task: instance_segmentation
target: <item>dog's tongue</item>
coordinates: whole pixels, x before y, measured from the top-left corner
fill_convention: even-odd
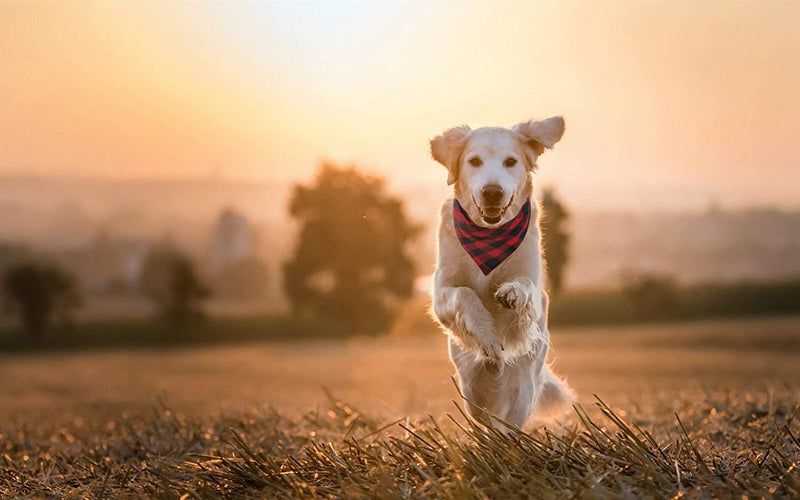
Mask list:
[[[481,216],[484,221],[489,224],[494,224],[498,223],[501,219],[503,215],[504,211],[502,207],[489,207],[481,209]]]

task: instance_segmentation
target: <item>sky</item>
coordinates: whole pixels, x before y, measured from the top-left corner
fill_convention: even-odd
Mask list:
[[[445,186],[446,170],[429,158],[427,141],[444,129],[464,123],[474,126],[510,126],[522,120],[563,114],[568,126],[563,141],[541,159],[537,183],[553,186],[574,204],[598,208],[682,208],[764,206],[800,208],[800,159],[797,136],[800,113],[800,2],[655,2],[320,3],[0,2],[0,174],[71,175],[111,178],[224,178],[286,181],[311,178],[322,159],[352,163],[389,178],[393,185]]]

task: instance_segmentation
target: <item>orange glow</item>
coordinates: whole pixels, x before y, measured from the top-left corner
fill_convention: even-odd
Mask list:
[[[215,172],[234,177],[281,178],[308,177],[321,158],[354,161],[399,182],[444,183],[445,171],[428,159],[427,138],[455,124],[510,125],[526,118],[565,114],[568,133],[551,157],[542,160],[541,182],[557,184],[568,196],[598,199],[609,195],[678,197],[676,204],[702,203],[712,198],[731,205],[771,203],[797,207],[800,172],[794,134],[800,110],[800,30],[800,5],[788,3],[654,3],[451,5],[298,4],[36,3],[0,3],[0,173],[28,172],[118,177],[203,177]]]

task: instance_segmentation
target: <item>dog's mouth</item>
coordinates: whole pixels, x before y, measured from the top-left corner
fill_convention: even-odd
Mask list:
[[[515,199],[513,193],[507,205],[501,207],[497,206],[482,207],[477,201],[473,194],[473,200],[484,222],[488,224],[497,224],[504,216],[506,212]]]

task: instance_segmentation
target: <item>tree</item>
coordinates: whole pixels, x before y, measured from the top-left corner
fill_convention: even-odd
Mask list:
[[[296,314],[327,320],[331,326],[347,328],[349,332],[374,334],[388,329],[403,300],[412,294],[415,275],[414,265],[407,253],[406,246],[419,233],[419,227],[407,219],[401,201],[386,194],[384,180],[360,173],[354,168],[340,168],[323,163],[312,186],[296,185],[289,206],[290,215],[300,221],[301,229],[294,257],[284,266],[284,287]]]
[[[19,313],[25,330],[34,344],[41,344],[45,332],[54,314],[64,323],[69,323],[72,311],[80,305],[80,299],[74,279],[70,274],[53,264],[33,261],[11,264],[3,273],[2,286],[4,303],[10,309]]]
[[[542,236],[542,242],[551,294],[557,295],[562,288],[564,272],[569,259],[569,250],[570,236],[567,231],[566,224],[569,218],[569,214],[563,204],[555,196],[552,189],[544,189],[541,205],[543,212],[540,221]]]
[[[158,307],[162,316],[173,326],[181,327],[191,320],[204,316],[203,303],[209,296],[210,292],[199,276],[194,265],[189,257],[170,246],[162,245],[154,248],[149,252],[145,259],[139,281],[140,288]]]

